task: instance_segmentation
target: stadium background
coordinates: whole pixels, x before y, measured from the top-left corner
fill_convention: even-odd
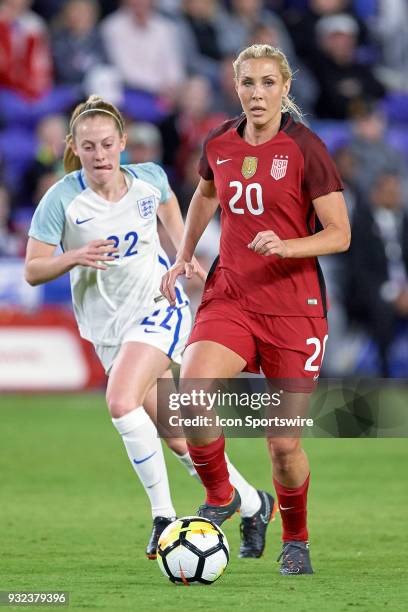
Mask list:
[[[170,594],[164,605],[156,589],[164,584],[143,558],[141,547],[150,528],[150,517],[104,409],[104,377],[88,344],[79,342],[72,316],[67,276],[41,287],[30,288],[23,279],[23,261],[27,232],[32,213],[43,193],[62,176],[62,156],[68,116],[75,104],[91,93],[99,93],[119,106],[127,118],[129,145],[124,162],[158,161],[165,168],[185,214],[198,179],[197,164],[203,137],[212,126],[239,111],[233,88],[231,62],[238,50],[253,41],[267,42],[282,47],[296,72],[292,92],[305,113],[305,121],[323,138],[337,162],[345,184],[345,197],[360,243],[349,254],[322,259],[331,300],[330,335],[325,364],[326,376],[387,376],[404,378],[408,375],[407,220],[408,186],[408,3],[404,0],[130,0],[121,2],[110,0],[1,0],[0,15],[0,389],[2,498],[0,588],[54,588],[72,590],[74,607],[132,609],[136,597],[142,609],[159,606],[166,610],[192,605],[195,609],[243,607],[268,610],[274,600],[283,609],[313,609],[331,602],[331,609],[346,610],[357,604],[360,610],[389,605],[392,610],[405,609],[406,562],[403,557],[407,494],[404,485],[405,440],[333,440],[307,441],[315,476],[311,500],[312,531],[319,548],[313,585],[278,586],[273,551],[267,551],[264,565],[240,565],[238,561],[213,593]],[[257,486],[269,488],[269,472],[256,467],[267,462],[261,440],[232,440],[230,454]],[[188,514],[202,500],[198,486],[186,487],[186,478],[168,454],[169,470],[179,514]],[[216,218],[200,244],[199,255],[208,267],[216,254],[219,230]],[[31,391],[89,391],[87,394],[33,395]],[[192,284],[187,288],[196,306],[202,287]],[[227,525],[227,535],[236,551],[236,525]],[[379,338],[387,357],[381,361],[378,349]],[[278,528],[274,525],[274,549],[278,550]],[[382,277],[374,252],[381,251]],[[264,590],[259,602],[253,591],[259,586]],[[164,234],[163,245],[174,255]]]

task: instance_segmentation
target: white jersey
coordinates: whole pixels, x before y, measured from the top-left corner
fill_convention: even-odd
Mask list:
[[[154,306],[162,305],[159,289],[162,276],[169,267],[168,257],[160,245],[157,229],[157,208],[169,199],[171,193],[166,174],[159,166],[153,163],[121,166],[128,182],[128,192],[120,201],[113,203],[104,199],[88,187],[82,170],[70,173],[52,187],[41,200],[34,214],[29,232],[29,236],[46,243],[60,245],[64,251],[80,248],[92,240],[101,239],[113,240],[119,250],[113,262],[107,262],[108,270],[98,270],[83,266],[75,266],[70,273],[73,306],[81,336],[97,345],[113,345],[120,344],[124,335],[136,320],[151,312]],[[178,305],[187,305],[188,301],[179,284],[176,289]]]

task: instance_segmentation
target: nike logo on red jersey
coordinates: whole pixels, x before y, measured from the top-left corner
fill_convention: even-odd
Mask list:
[[[219,156],[216,161],[216,164],[219,165],[220,165],[229,161],[232,161],[232,158],[224,159],[219,159]]]

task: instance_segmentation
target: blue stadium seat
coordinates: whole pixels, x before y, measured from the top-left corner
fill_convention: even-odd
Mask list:
[[[364,20],[365,20],[376,15],[377,7],[378,0],[353,0],[353,9],[357,16]]]
[[[405,156],[408,164],[408,125],[402,124],[398,125],[392,125],[388,130],[386,139],[389,144],[393,146],[400,151]]]
[[[317,120],[312,122],[311,127],[325,143],[331,153],[337,149],[340,146],[347,144],[350,140],[351,132],[350,124],[345,121],[329,121]]]
[[[9,127],[0,132],[0,156],[4,159],[5,169],[5,179],[11,190],[17,184],[28,165],[31,163],[35,155],[37,140],[35,135],[31,130],[17,127]]]
[[[382,103],[385,112],[391,124],[392,123],[408,123],[408,94],[401,92],[397,92],[388,94]]]
[[[20,96],[16,95],[13,91],[5,89],[0,89],[0,116],[3,122],[9,126],[24,127],[34,129],[38,122],[44,117],[51,114],[62,113],[71,109],[79,100],[81,96],[81,91],[77,86],[65,85],[61,85],[56,87],[49,92],[41,99],[34,101],[26,100]]]

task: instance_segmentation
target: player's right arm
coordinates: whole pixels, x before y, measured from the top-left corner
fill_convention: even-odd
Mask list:
[[[184,232],[174,265],[169,270],[163,277],[160,288],[161,292],[172,306],[176,304],[175,283],[178,276],[183,275],[190,279],[195,272],[194,265],[191,261],[197,244],[199,240],[218,207],[218,200],[214,181],[210,180],[205,180],[201,178],[190,204],[186,220]]]
[[[90,242],[78,249],[70,250],[59,255],[55,256],[56,245],[49,244],[30,237],[27,245],[25,265],[25,277],[27,282],[33,286],[38,285],[57,278],[69,271],[77,265],[103,270],[107,269],[103,262],[114,261],[112,254],[119,249],[113,247],[114,242],[111,240],[95,240]]]

